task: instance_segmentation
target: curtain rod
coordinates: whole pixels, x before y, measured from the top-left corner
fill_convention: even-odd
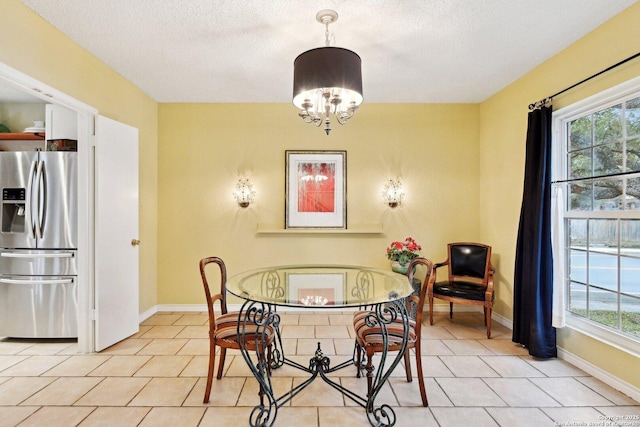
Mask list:
[[[552,184],[567,183],[579,181],[589,181],[601,179],[606,178],[624,176],[631,175],[635,174],[636,175],[640,174],[640,171],[624,171],[626,172],[621,172],[606,174],[595,176],[583,177],[566,179],[562,180],[556,180],[551,182]]]
[[[605,69],[597,73],[586,78],[581,81],[570,86],[554,94],[534,103],[529,104],[529,110],[532,111],[543,106],[551,101],[555,97],[580,85],[596,77],[640,56],[640,52],[635,54]]]

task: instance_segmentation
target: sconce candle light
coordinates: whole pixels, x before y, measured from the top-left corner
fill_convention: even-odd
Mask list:
[[[384,186],[382,194],[383,198],[388,205],[392,208],[394,208],[400,205],[404,196],[404,192],[402,190],[402,186],[401,182],[399,178],[395,179],[390,179]]]
[[[255,192],[253,189],[253,184],[248,180],[250,179],[239,179],[236,185],[235,190],[233,194],[238,204],[243,208],[245,208],[249,206],[251,202],[253,202],[255,198]]]

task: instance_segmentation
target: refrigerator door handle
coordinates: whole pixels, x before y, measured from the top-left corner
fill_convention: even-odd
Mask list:
[[[45,199],[46,195],[45,192],[46,188],[44,184],[43,169],[44,165],[44,161],[40,160],[38,164],[35,181],[37,186],[36,188],[37,200],[35,223],[35,229],[36,235],[38,239],[42,239],[43,235],[43,225],[44,207],[46,206]]]
[[[25,217],[25,223],[28,228],[29,238],[35,239],[35,235],[33,219],[33,184],[35,172],[37,161],[34,160],[32,163],[29,171],[27,189],[26,188]]]
[[[2,252],[0,255],[1,257],[14,258],[74,258],[74,252],[48,253],[31,253],[9,252]]]
[[[73,278],[55,279],[31,280],[14,279],[0,278],[0,283],[11,284],[68,284],[73,283]]]

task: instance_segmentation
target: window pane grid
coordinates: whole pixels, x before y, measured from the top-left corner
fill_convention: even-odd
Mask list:
[[[640,298],[623,294],[621,297],[621,327],[622,331],[638,338],[640,338]]]
[[[567,182],[565,188],[567,211],[565,215],[567,282],[567,310],[598,324],[640,339],[640,221],[637,216],[640,211],[640,96],[635,96],[565,122],[565,169]]]

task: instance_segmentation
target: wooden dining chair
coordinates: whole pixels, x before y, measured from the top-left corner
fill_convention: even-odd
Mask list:
[[[493,278],[495,270],[491,263],[491,246],[479,243],[459,242],[448,244],[448,256],[446,261],[435,264],[436,271],[442,267],[448,266],[448,276],[443,280],[436,281],[428,290],[430,314],[430,324],[433,325],[433,310],[434,298],[442,299],[449,302],[450,308],[450,318],[453,317],[453,303],[481,306],[484,308],[484,321],[488,340],[491,336],[491,321],[492,307],[495,296],[493,288]]]
[[[240,339],[238,335],[239,311],[228,312],[227,308],[226,295],[226,285],[227,273],[224,261],[218,257],[208,257],[200,260],[199,266],[207,302],[209,326],[209,338],[210,342],[207,381],[203,403],[209,403],[213,374],[215,367],[215,357],[216,347],[220,346],[220,354],[217,379],[221,379],[224,367],[225,358],[227,349],[240,349]],[[241,329],[244,326],[247,346],[248,351],[256,351],[256,347],[260,349],[259,354],[267,358],[263,361],[270,370],[272,345],[274,341],[274,330],[271,326],[259,328],[254,322],[247,321],[246,325],[239,325]],[[219,267],[220,285],[220,290],[218,294],[212,295],[206,273],[206,266],[213,263]],[[216,317],[213,304],[219,300],[221,315]]]
[[[420,342],[423,309],[428,287],[433,285],[435,278],[433,263],[425,258],[419,257],[410,262],[407,274],[409,283],[413,283],[417,266],[424,266],[418,270],[423,271],[425,275],[418,295],[411,295],[406,299],[407,313],[415,313],[415,318],[409,317],[409,336],[404,357],[406,376],[408,382],[412,381],[410,358],[410,348],[415,350],[418,380],[423,406],[428,407],[427,393],[425,389],[421,359],[421,340]],[[379,325],[367,325],[367,317],[372,312],[369,310],[359,310],[354,313],[353,322],[356,334],[356,350],[357,376],[360,377],[362,365],[362,352],[366,354],[366,362],[365,369],[367,376],[368,397],[371,393],[373,378],[373,369],[372,361],[374,354],[385,350]],[[397,318],[387,328],[388,334],[387,351],[397,351],[401,349],[404,331],[401,318]]]

